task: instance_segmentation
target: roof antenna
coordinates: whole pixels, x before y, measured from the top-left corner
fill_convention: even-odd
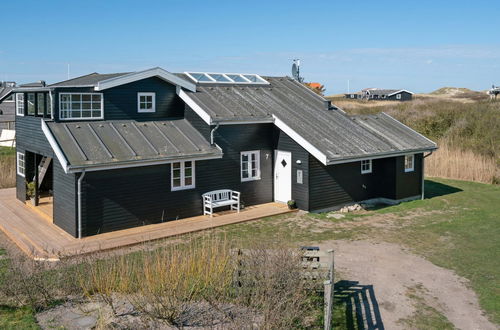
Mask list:
[[[304,78],[300,77],[300,59],[293,59],[292,72],[292,77],[299,82],[303,83],[303,79]]]

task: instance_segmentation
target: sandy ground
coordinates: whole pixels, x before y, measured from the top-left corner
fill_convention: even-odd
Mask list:
[[[342,274],[342,278],[351,281],[357,281],[361,285],[373,285],[374,296],[366,300],[372,300],[369,304],[360,306],[369,306],[373,310],[378,308],[385,329],[399,329],[406,328],[398,320],[410,317],[416,312],[415,303],[408,295],[409,290],[417,291],[426,304],[431,306],[444,315],[457,329],[499,329],[484,316],[479,306],[477,296],[467,285],[467,280],[456,275],[453,271],[439,267],[420,257],[413,255],[398,245],[386,243],[377,243],[365,240],[358,241],[342,241],[324,242],[319,245],[323,248],[334,246],[335,254],[336,270]],[[374,317],[372,312],[365,313]]]

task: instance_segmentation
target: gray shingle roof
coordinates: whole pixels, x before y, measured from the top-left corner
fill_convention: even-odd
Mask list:
[[[338,110],[329,110],[325,99],[319,96],[291,78],[285,77],[265,77],[271,84],[266,86],[237,86],[217,85],[211,86],[197,85],[197,92],[187,92],[190,98],[196,102],[204,111],[208,113],[214,122],[247,121],[269,121],[273,119],[273,115],[283,122],[305,140],[325,155],[328,163],[333,163],[341,160],[354,159],[379,155],[399,153],[407,151],[435,149],[435,144],[421,136],[410,128],[400,124],[396,124],[392,118],[386,115],[367,119],[351,117]]]
[[[362,115],[350,116],[354,121],[373,132],[394,149],[399,150],[416,150],[424,148],[434,149],[436,145],[435,143],[424,136],[406,126],[392,117],[383,112],[379,114],[371,115]]]
[[[70,87],[79,86],[96,86],[98,82],[112,78],[125,75],[131,72],[118,73],[102,74],[95,72],[90,74],[63,81],[49,85],[51,87],[67,87],[72,86]]]
[[[72,122],[64,123],[46,122],[50,131],[67,160],[70,168],[90,168],[94,166],[104,167],[117,166],[134,163],[144,163],[149,164],[172,161],[177,159],[196,158],[222,158],[222,152],[217,147],[212,145],[185,119],[168,120],[150,122],[122,121]]]

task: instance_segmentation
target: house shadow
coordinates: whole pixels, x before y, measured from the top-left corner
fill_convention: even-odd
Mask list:
[[[342,280],[335,283],[335,309],[342,311],[345,309],[345,327],[348,329],[381,330],[385,329],[380,312],[378,303],[374,292],[373,285],[362,285],[355,281]]]
[[[424,194],[425,199],[429,199],[432,198],[451,194],[463,191],[464,190],[449,185],[434,181],[430,180],[425,180],[424,185]]]

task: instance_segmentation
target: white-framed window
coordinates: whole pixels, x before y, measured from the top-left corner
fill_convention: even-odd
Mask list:
[[[405,172],[410,172],[414,171],[414,156],[413,154],[411,155],[405,155]]]
[[[45,101],[45,94],[41,93],[38,93],[37,96],[37,115],[42,116],[44,115],[46,102]]]
[[[261,179],[260,172],[260,150],[254,151],[247,151],[241,152],[240,156],[241,168],[241,180],[242,182],[246,181],[259,180]]]
[[[361,173],[364,174],[372,173],[372,160],[362,160],[361,163]]]
[[[78,119],[82,120],[103,119],[103,95],[100,93],[59,93],[59,118],[62,120]]]
[[[17,152],[17,174],[23,177],[25,177],[25,154],[21,152]]]
[[[171,190],[174,191],[179,190],[190,189],[195,188],[195,161],[185,161],[183,162],[176,162],[171,164]]]
[[[24,116],[24,94],[22,93],[16,93],[16,114],[19,116]]]
[[[354,99],[355,95],[353,94],[351,94],[350,97],[352,99]]]
[[[155,112],[156,110],[155,97],[155,93],[147,92],[142,92],[137,94],[138,96],[138,112],[141,113]]]
[[[27,93],[27,114],[30,116],[34,116],[35,114],[35,93]]]
[[[401,94],[397,94],[396,97],[396,99],[400,100],[401,98]]]
[[[14,102],[14,94],[12,94],[10,95],[4,99],[4,102]]]

